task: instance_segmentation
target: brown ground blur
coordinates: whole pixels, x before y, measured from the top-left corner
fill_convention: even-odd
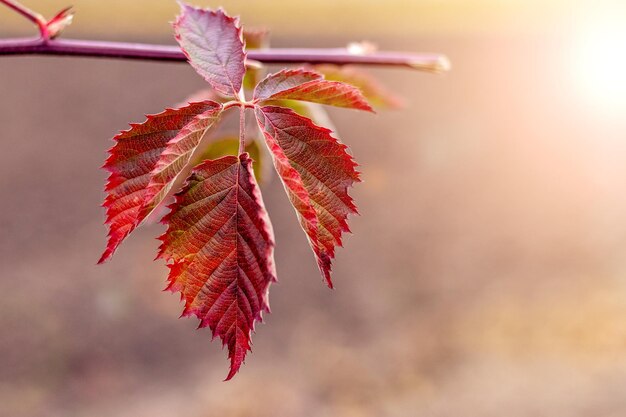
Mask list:
[[[105,174],[100,168],[112,136],[128,123],[173,104],[203,84],[187,65],[53,58],[1,58],[0,63],[0,202],[0,416],[23,417],[210,417],[214,416],[243,417],[462,417],[620,417],[626,415],[626,119],[605,115],[579,95],[570,82],[566,55],[574,47],[567,36],[475,35],[375,36],[382,48],[447,52],[455,71],[441,78],[399,70],[374,70],[387,86],[408,98],[407,109],[372,116],[344,110],[331,111],[339,133],[361,163],[364,181],[353,193],[363,215],[352,219],[353,232],[334,264],[335,292],[324,288],[305,239],[276,179],[262,189],[276,231],[279,284],[271,288],[272,313],[257,329],[252,353],[234,381],[222,383],[227,371],[226,354],[206,331],[195,331],[196,320],[177,319],[181,309],[177,296],[162,292],[167,268],[153,261],[159,225],[140,230],[123,245],[111,263],[94,266],[106,240],[101,204]],[[347,33],[331,37],[273,38],[276,46],[338,46],[353,38]]]

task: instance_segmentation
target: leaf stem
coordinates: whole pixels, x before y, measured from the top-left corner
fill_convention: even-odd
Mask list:
[[[238,155],[241,155],[245,150],[245,116],[246,106],[242,104],[240,107],[240,125],[239,140],[239,144]]]

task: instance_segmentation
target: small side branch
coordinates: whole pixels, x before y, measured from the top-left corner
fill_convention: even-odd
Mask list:
[[[12,0],[0,0],[0,2],[18,13],[35,24],[36,24],[39,30],[41,39],[45,40],[49,39],[49,34],[47,26],[47,22],[45,18],[41,15],[29,9],[16,1]]]

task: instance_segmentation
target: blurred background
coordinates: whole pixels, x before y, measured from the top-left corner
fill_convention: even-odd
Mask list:
[[[305,238],[276,177],[262,188],[276,233],[279,282],[271,291],[272,312],[254,335],[253,352],[234,380],[224,384],[228,363],[219,342],[210,343],[209,331],[195,331],[196,319],[177,319],[182,307],[177,296],[162,292],[168,268],[153,260],[161,225],[139,229],[106,265],[94,266],[105,244],[104,212],[100,207],[106,173],[100,169],[115,133],[203,87],[203,82],[188,65],[74,58],[10,57],[0,58],[0,202],[0,416],[213,417],[332,417],[574,416],[615,417],[626,415],[626,7],[624,1],[454,0],[318,0],[314,2],[196,1],[197,5],[223,6],[232,14],[240,14],[245,27],[269,27],[273,46],[334,47],[366,39],[386,50],[446,53],[454,69],[443,77],[396,69],[370,70],[384,85],[406,98],[406,108],[372,115],[337,109],[329,110],[339,133],[361,164],[364,180],[353,192],[362,216],[352,218],[352,231],[334,266],[335,291],[328,290],[322,283]],[[64,36],[173,44],[170,22],[178,11],[174,0],[72,0],[77,16]],[[0,37],[31,35],[36,30],[6,8],[0,8]],[[63,0],[24,0],[27,5],[49,17],[68,3]]]

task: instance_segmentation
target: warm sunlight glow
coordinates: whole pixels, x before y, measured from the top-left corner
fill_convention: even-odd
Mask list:
[[[580,41],[575,47],[576,60],[575,65],[575,72],[576,82],[581,86],[584,93],[593,106],[612,113],[626,109],[626,25],[614,16],[595,19],[581,34]]]

